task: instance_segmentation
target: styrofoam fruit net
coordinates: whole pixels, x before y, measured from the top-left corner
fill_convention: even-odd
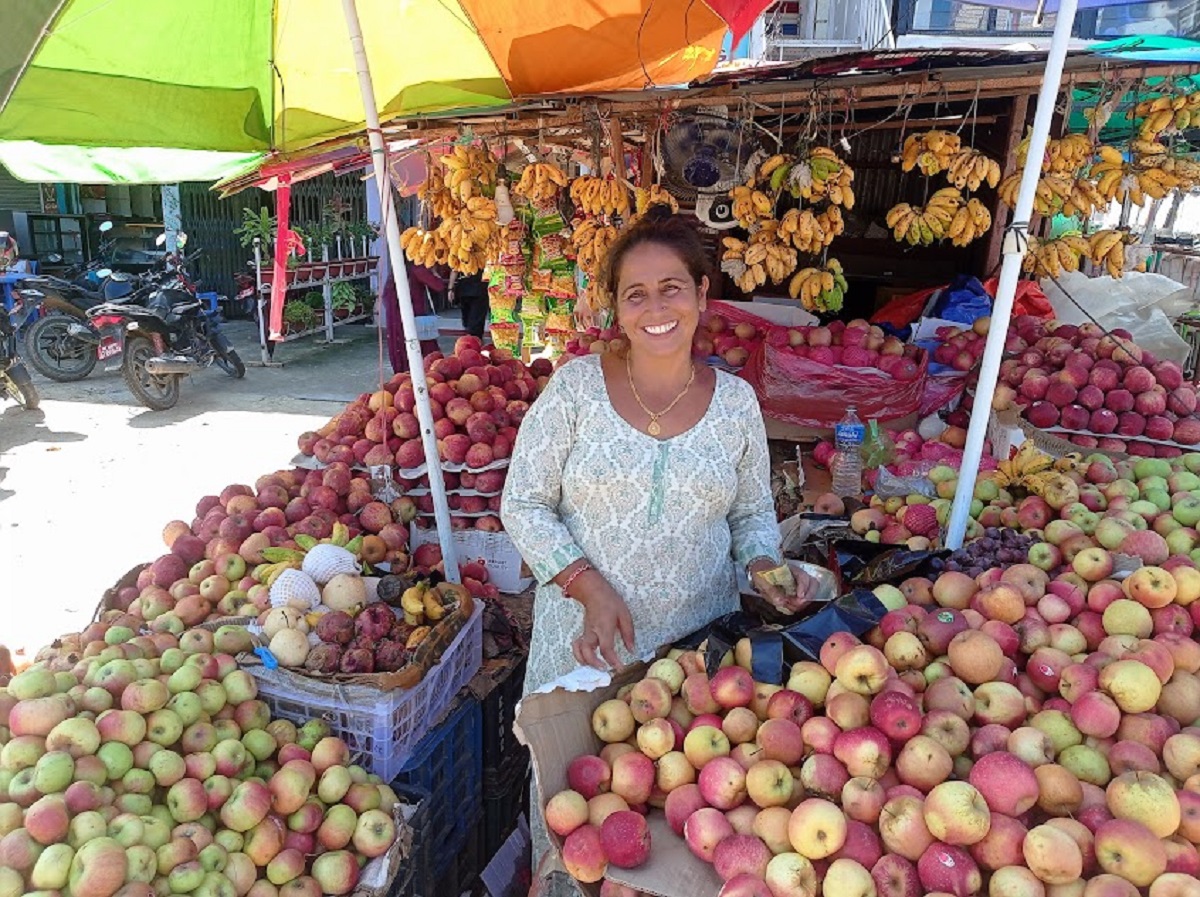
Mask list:
[[[355,574],[360,572],[359,564],[353,553],[339,546],[328,544],[318,544],[306,552],[302,564],[302,571],[318,584],[323,586],[338,574],[347,573]]]
[[[299,570],[287,569],[277,578],[270,588],[269,601],[273,607],[288,605],[307,611],[317,606],[321,600],[320,590],[316,582],[307,574]]]

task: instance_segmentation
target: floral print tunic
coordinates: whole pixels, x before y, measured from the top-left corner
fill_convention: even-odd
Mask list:
[[[572,562],[584,556],[627,602],[635,628],[635,656],[644,656],[738,607],[734,563],[744,566],[758,556],[779,558],[779,536],[771,492],[768,451],[761,411],[751,386],[720,370],[709,408],[694,428],[662,441],[635,429],[616,412],[609,399],[599,355],[575,359],[560,368],[524,418],[513,453],[502,501],[503,524],[538,580],[525,688],[527,693],[575,669],[570,643],[581,633],[583,607],[564,596],[551,579]],[[618,637],[618,651],[624,663],[637,659],[626,654]]]

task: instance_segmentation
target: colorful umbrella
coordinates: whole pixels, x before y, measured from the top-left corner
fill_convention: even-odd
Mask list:
[[[337,136],[362,132],[364,119],[354,62],[337,0],[23,0],[7,4],[0,29],[0,141],[23,141],[79,147],[156,148],[234,153],[291,152]],[[728,27],[739,37],[770,0],[452,0],[358,0],[358,14],[382,120],[504,105],[517,97],[542,94],[603,92],[685,83],[712,70]],[[155,180],[170,179],[160,166]]]

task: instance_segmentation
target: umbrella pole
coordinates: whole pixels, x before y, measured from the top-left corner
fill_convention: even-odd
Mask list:
[[[1003,244],[1003,259],[971,417],[948,528],[946,547],[956,551],[963,543],[980,463],[1002,356],[1027,240],[1027,231],[1040,175],[1040,161],[1044,155],[1061,81],[1062,72],[1079,0],[1061,0],[1045,66],[1028,152],[1010,227]]]
[[[379,191],[391,271],[396,286],[399,310],[405,337],[405,345],[416,402],[415,407],[421,430],[421,436],[429,473],[428,477],[446,578],[453,583],[461,582],[444,481],[440,473],[440,461],[433,429],[433,421],[427,382],[423,375],[424,367],[406,271],[405,259],[400,242],[400,229],[386,165],[386,148],[380,126],[378,111],[355,0],[341,0],[355,61],[364,108],[366,128],[371,150],[375,183]]]

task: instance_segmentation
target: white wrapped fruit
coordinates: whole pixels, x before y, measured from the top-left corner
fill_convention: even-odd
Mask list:
[[[283,630],[294,630],[306,635],[310,628],[301,611],[293,607],[282,606],[273,609],[268,612],[263,624],[263,632],[267,639],[273,641],[276,635]]]
[[[319,585],[324,585],[340,574],[358,574],[361,568],[353,553],[342,547],[330,544],[317,544],[305,554],[302,564],[302,571],[310,577]]]
[[[272,607],[288,606],[303,611],[308,611],[316,607],[321,601],[320,589],[316,582],[307,574],[299,570],[287,569],[282,572],[271,586],[269,596]]]

